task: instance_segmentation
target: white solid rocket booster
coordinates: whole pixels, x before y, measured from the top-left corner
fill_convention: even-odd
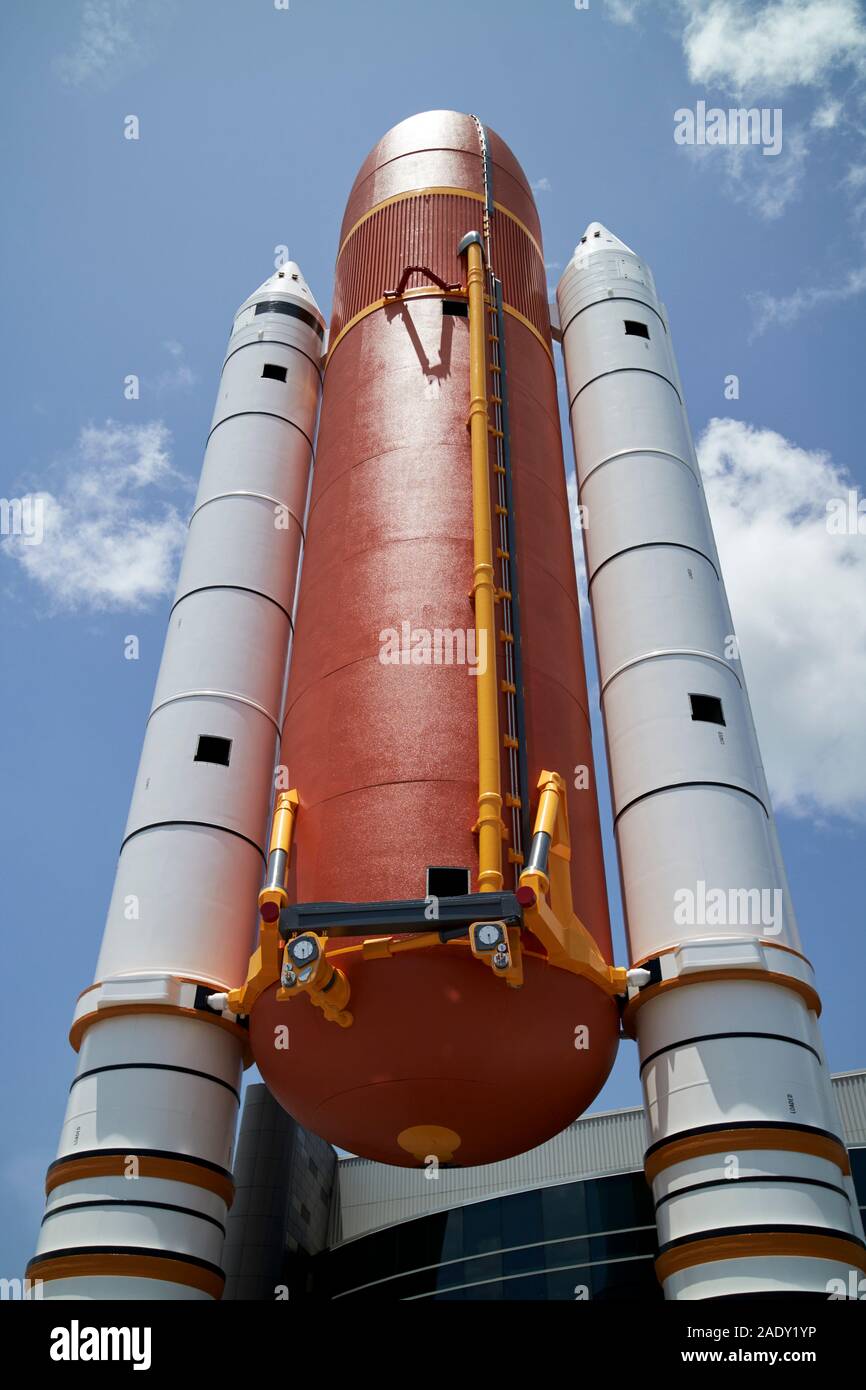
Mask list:
[[[558,286],[558,305],[581,505],[586,508],[584,537],[630,957],[644,972],[642,987],[632,989],[624,1025],[637,1037],[649,1132],[646,1165],[656,1204],[659,1244],[657,1271],[669,1300],[802,1291],[827,1295],[832,1280],[866,1268],[859,1215],[817,1023],[820,1006],[811,968],[801,949],[695,451],[691,439],[665,311],[645,263],[604,227],[594,222],[582,238]]]
[[[324,320],[296,265],[287,262],[244,303],[234,320],[115,882],[94,983],[79,999],[71,1035],[79,1056],[56,1161],[47,1174],[48,1203],[36,1255],[27,1270],[43,1298],[202,1299],[219,1297],[224,1283],[220,1264],[226,1214],[232,1197],[231,1162],[246,1032],[231,1017],[210,1011],[206,996],[235,987],[246,975],[267,843],[266,836],[320,392]]]

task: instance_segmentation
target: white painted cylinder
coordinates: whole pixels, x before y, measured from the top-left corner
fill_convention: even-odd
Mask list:
[[[267,827],[318,406],[324,321],[296,266],[288,263],[240,307],[230,340],[120,858],[94,985],[79,1001],[72,1036],[80,1049],[36,1256],[28,1272],[43,1298],[203,1299],[219,1297],[223,1281],[220,1260],[231,1191],[231,1166],[242,1070],[244,1030],[207,1009],[206,994],[239,986],[245,979],[265,858]]]
[[[638,1040],[649,1131],[647,1165],[657,1209],[660,1249],[657,1267],[667,1297],[688,1299],[789,1289],[826,1296],[828,1279],[845,1278],[850,1264],[866,1257],[815,1013],[818,1004],[810,968],[803,958],[755,730],[665,314],[648,267],[599,223],[589,226],[557,289],[577,472],[630,958],[648,969],[649,981],[632,996],[625,1018]]]

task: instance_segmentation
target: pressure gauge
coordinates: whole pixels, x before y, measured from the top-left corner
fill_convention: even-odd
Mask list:
[[[318,953],[316,942],[309,937],[301,937],[290,943],[289,952],[294,962],[299,966],[311,962]]]
[[[492,923],[486,923],[478,926],[476,933],[476,940],[478,945],[485,949],[492,950],[496,948],[502,940],[502,928],[498,924]]]

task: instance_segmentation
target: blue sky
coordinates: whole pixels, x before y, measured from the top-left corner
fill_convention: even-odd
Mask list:
[[[436,0],[293,0],[287,12],[267,0],[6,0],[0,15],[3,308],[5,320],[0,498],[50,495],[43,544],[0,536],[3,763],[3,971],[8,1046],[0,1153],[0,1274],[14,1275],[33,1248],[45,1168],[54,1156],[73,1060],[65,1038],[76,994],[90,983],[162,644],[186,515],[194,492],[228,330],[236,306],[272,271],[275,248],[286,243],[327,313],[341,213],[357,167],[380,134],[407,115],[436,106],[475,111],[510,143],[536,188],[552,287],[588,221],[600,219],[648,260],[665,300],[707,485],[806,950],[818,970],[830,1067],[847,1070],[866,1063],[861,997],[866,799],[866,534],[830,535],[826,502],[865,489],[863,368],[866,291],[866,19],[855,1],[594,0],[582,11],[570,0]],[[783,150],[676,145],[674,112],[697,104],[782,109]],[[626,1044],[599,1109],[640,1100],[632,1044]],[[610,833],[606,833],[612,901],[620,921]],[[124,378],[140,377],[139,400],[124,399]],[[140,139],[123,139],[126,116],[138,116]],[[139,637],[140,659],[124,659],[126,636]],[[739,399],[724,396],[728,376],[739,377]]]

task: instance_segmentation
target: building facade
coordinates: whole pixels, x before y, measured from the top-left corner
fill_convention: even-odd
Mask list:
[[[487,1300],[522,1301],[620,1300],[658,1302],[662,1296],[653,1265],[657,1250],[655,1212],[642,1167],[646,1142],[643,1110],[635,1108],[585,1116],[544,1145],[508,1161],[480,1167],[394,1168],[363,1159],[337,1156],[327,1143],[308,1133],[280,1109],[262,1085],[247,1088],[236,1166],[237,1197],[229,1221],[226,1249],[227,1298],[267,1300],[438,1301]],[[833,1084],[861,1213],[866,1205],[866,1070],[835,1075]]]

